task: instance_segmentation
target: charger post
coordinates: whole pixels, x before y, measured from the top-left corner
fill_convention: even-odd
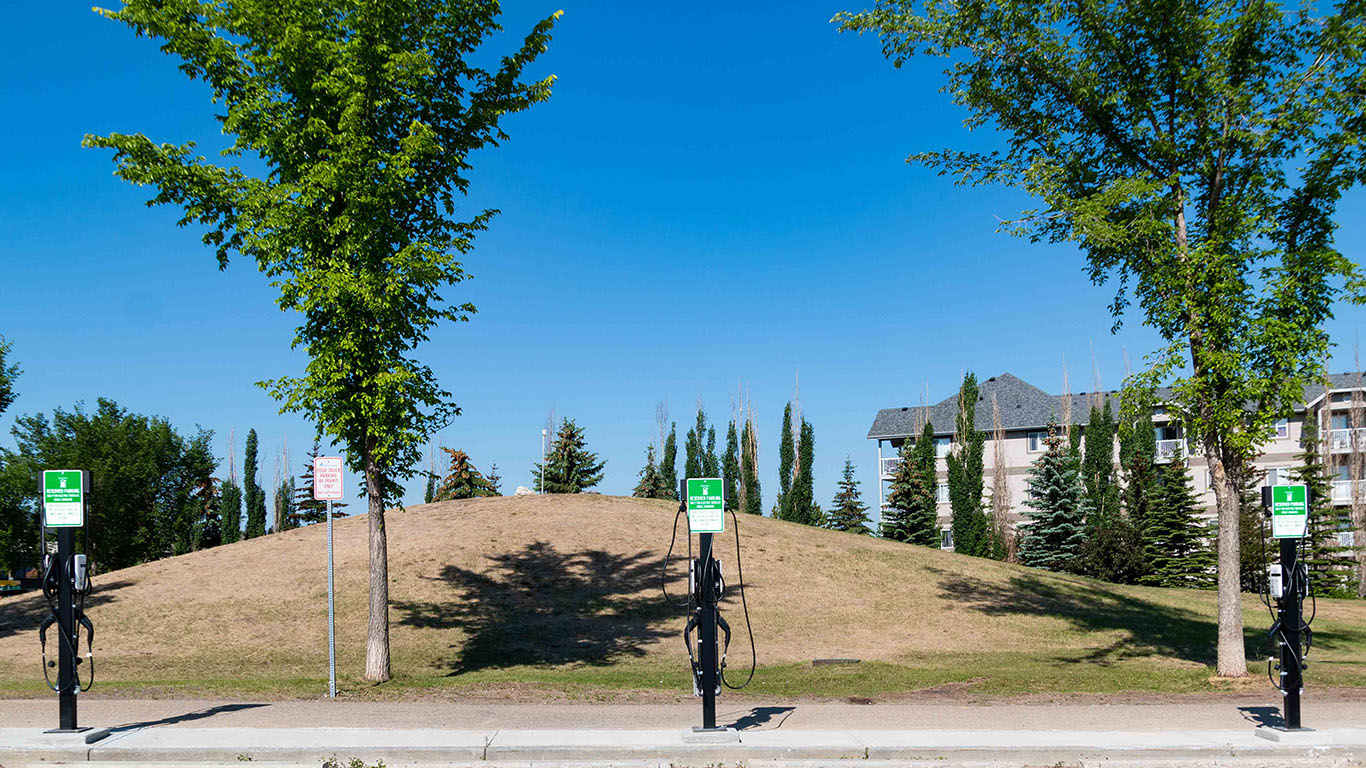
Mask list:
[[[693,673],[695,691],[702,699],[702,725],[699,731],[725,731],[716,725],[716,698],[721,685],[720,675],[721,663],[718,641],[719,613],[717,603],[720,596],[721,583],[720,564],[713,555],[713,536],[724,531],[724,512],[723,483],[720,478],[685,478],[680,483],[680,496],[686,509],[690,535],[697,532],[699,539],[699,555],[690,564],[690,582],[695,614],[689,621],[696,620],[697,642]]]
[[[87,470],[46,470],[42,473],[43,529],[55,529],[57,541],[55,559],[45,551],[43,590],[54,612],[40,630],[44,648],[45,676],[47,669],[45,634],[49,625],[55,623],[58,635],[56,667],[57,681],[54,688],[59,698],[59,726],[47,733],[77,733],[91,729],[79,727],[77,696],[81,690],[78,667],[82,660],[78,653],[80,625],[90,626],[77,602],[89,588],[88,562],[86,556],[75,553],[75,531],[85,525],[90,478]]]
[[[1305,485],[1262,486],[1262,503],[1266,514],[1272,519],[1272,535],[1279,543],[1279,565],[1268,569],[1268,590],[1277,607],[1275,621],[1269,635],[1276,640],[1279,653],[1279,688],[1283,696],[1282,710],[1284,726],[1275,730],[1304,731],[1301,719],[1301,697],[1303,690],[1304,655],[1307,650],[1309,630],[1303,619],[1303,600],[1308,593],[1307,570],[1299,558],[1299,550],[1307,531],[1308,512],[1310,501],[1308,489]],[[1274,589],[1277,569],[1279,573],[1279,590]]]

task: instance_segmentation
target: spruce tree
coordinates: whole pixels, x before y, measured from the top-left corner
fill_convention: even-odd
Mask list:
[[[742,500],[741,511],[749,514],[762,515],[762,497],[757,462],[757,436],[752,418],[747,415],[742,428],[741,437],[740,471]]]
[[[894,540],[939,548],[941,536],[938,522],[937,475],[933,425],[926,422],[919,439],[903,442],[899,453],[900,459],[891,481],[887,498],[891,520],[890,528],[884,524],[883,536]]]
[[[1301,436],[1301,452],[1296,456],[1298,465],[1292,473],[1296,482],[1305,484],[1309,499],[1309,524],[1305,543],[1307,551],[1304,561],[1310,572],[1309,584],[1314,595],[1332,597],[1353,597],[1354,570],[1355,564],[1351,549],[1340,546],[1338,535],[1341,530],[1351,530],[1350,509],[1335,507],[1332,500],[1332,480],[1324,461],[1317,416],[1312,413],[1306,413]]]
[[[662,474],[657,466],[654,445],[650,443],[647,447],[647,460],[645,465],[638,474],[639,480],[633,492],[633,497],[653,499],[665,498],[666,488]]]
[[[501,496],[501,479],[496,462],[490,463],[490,469],[486,476],[487,486],[493,493],[490,495],[497,496]]]
[[[443,447],[441,450],[448,455],[448,464],[441,484],[434,493],[434,501],[447,501],[496,496],[497,492],[485,477],[477,469],[465,452]]]
[[[294,506],[296,519],[300,525],[322,522],[326,519],[327,502],[315,499],[314,459],[321,455],[319,442],[316,437],[296,489]],[[339,508],[347,507],[346,503],[339,501],[332,501],[333,517],[344,517],[348,515]]]
[[[792,422],[792,405],[790,401],[785,407],[783,416],[779,452],[779,493],[775,502],[774,517],[781,519],[790,519],[791,513],[790,504],[791,500],[790,495],[793,477],[793,470],[796,459],[796,449],[793,437]]]
[[[1177,456],[1160,471],[1160,484],[1157,496],[1149,511],[1143,538],[1143,552],[1148,564],[1147,572],[1140,578],[1140,583],[1151,586],[1207,589],[1213,587],[1215,575],[1215,554],[1210,544],[1213,533],[1209,525],[1202,523],[1198,516],[1199,503],[1184,458]]]
[[[733,418],[728,425],[725,451],[722,458],[721,470],[725,499],[725,511],[739,511],[740,501],[738,490],[740,486],[740,473],[739,440],[736,423]]]
[[[246,522],[244,537],[248,539],[264,535],[266,522],[266,507],[264,491],[256,481],[258,466],[258,438],[254,428],[249,430],[246,442],[244,469],[244,484],[243,491],[245,504]]]
[[[975,428],[975,413],[979,392],[975,375],[969,371],[963,379],[958,398],[958,413],[955,426],[954,449],[947,458],[947,474],[952,515],[952,532],[955,552],[976,556],[989,556],[991,547],[989,521],[983,506],[984,468],[984,435]]]
[[[868,506],[861,501],[860,482],[854,478],[855,469],[850,458],[846,456],[842,477],[838,484],[838,490],[832,502],[832,507],[824,521],[825,527],[835,530],[871,535],[872,531],[869,527]]]
[[[1077,459],[1063,444],[1056,422],[1050,421],[1048,426],[1047,451],[1035,461],[1030,470],[1025,505],[1034,510],[1024,514],[1033,521],[1022,528],[1019,540],[1019,555],[1024,565],[1062,572],[1075,572],[1083,550],[1085,531],[1084,512],[1082,508],[1083,488]]]
[[[219,493],[221,522],[221,541],[225,544],[237,542],[242,538],[242,496],[241,489],[229,479],[222,482]]]
[[[602,480],[605,461],[599,461],[597,455],[587,449],[584,429],[577,426],[574,421],[566,418],[561,423],[547,457],[544,469],[544,488],[541,481],[542,467],[539,462],[533,465],[533,474],[536,491],[552,493],[580,493],[597,485]]]
[[[669,434],[665,440],[659,465],[661,477],[667,489],[665,499],[678,500],[679,485],[676,467],[677,452],[676,447],[676,423],[671,422]]]

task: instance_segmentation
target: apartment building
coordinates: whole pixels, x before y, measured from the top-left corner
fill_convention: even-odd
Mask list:
[[[1052,395],[1007,372],[979,382],[979,397],[975,411],[975,428],[985,433],[984,463],[986,489],[991,489],[998,451],[997,434],[1013,524],[1024,518],[1028,470],[1041,453],[1046,451],[1047,424],[1054,419],[1061,425],[1085,425],[1093,405],[1102,408],[1107,401],[1116,415],[1120,407],[1118,391],[1086,392],[1069,395]],[[1355,530],[1361,530],[1366,502],[1366,461],[1366,376],[1359,372],[1330,375],[1329,386],[1313,385],[1306,390],[1306,403],[1274,426],[1255,465],[1267,484],[1290,484],[1306,418],[1318,419],[1325,462],[1333,476],[1332,495],[1334,504],[1354,508]],[[952,549],[945,458],[949,452],[958,409],[956,394],[930,406],[911,406],[879,410],[866,437],[877,441],[879,510],[885,508],[888,484],[899,460],[898,453],[904,442],[918,438],[927,419],[933,426],[939,466],[939,505],[942,547]],[[1157,407],[1153,416],[1158,463],[1187,462],[1195,488],[1208,515],[1213,516],[1216,504],[1206,463],[1197,446],[1189,445],[1181,429],[1165,408]],[[1355,544],[1354,531],[1344,531],[1339,537],[1345,547]]]

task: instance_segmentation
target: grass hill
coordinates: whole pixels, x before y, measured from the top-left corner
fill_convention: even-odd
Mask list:
[[[744,572],[760,665],[751,693],[762,695],[887,696],[912,691],[997,695],[1032,692],[1209,691],[1216,618],[1214,593],[1117,586],[922,548],[741,515]],[[688,692],[681,613],[662,600],[659,569],[676,509],[673,503],[586,495],[513,497],[427,504],[388,513],[394,682],[374,689],[361,682],[366,619],[367,523],[363,515],[336,523],[337,642],[342,690],[349,695],[602,695],[625,691]],[[100,575],[86,610],[96,624],[97,691],[316,696],[326,685],[325,530],[312,526]],[[1320,601],[1309,685],[1366,685],[1366,602]],[[39,596],[0,599],[0,693],[42,692],[36,631],[44,607]],[[717,546],[730,584],[723,610],[737,633],[729,655],[732,680],[742,680],[750,659],[736,587],[733,533],[729,529]],[[1267,612],[1252,595],[1245,602],[1249,649],[1264,653]],[[861,658],[859,665],[812,667],[813,658]],[[680,561],[672,568],[671,595],[682,594],[686,570]]]

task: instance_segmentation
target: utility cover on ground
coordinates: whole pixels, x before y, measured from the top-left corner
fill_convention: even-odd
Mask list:
[[[1272,485],[1272,529],[1274,538],[1302,538],[1306,535],[1308,514],[1307,490],[1305,485]]]
[[[724,531],[724,507],[723,484],[721,478],[689,478],[686,482],[689,529],[691,533],[719,533]]]
[[[48,527],[81,527],[84,522],[84,473],[80,470],[44,470],[43,478],[44,525]]]

